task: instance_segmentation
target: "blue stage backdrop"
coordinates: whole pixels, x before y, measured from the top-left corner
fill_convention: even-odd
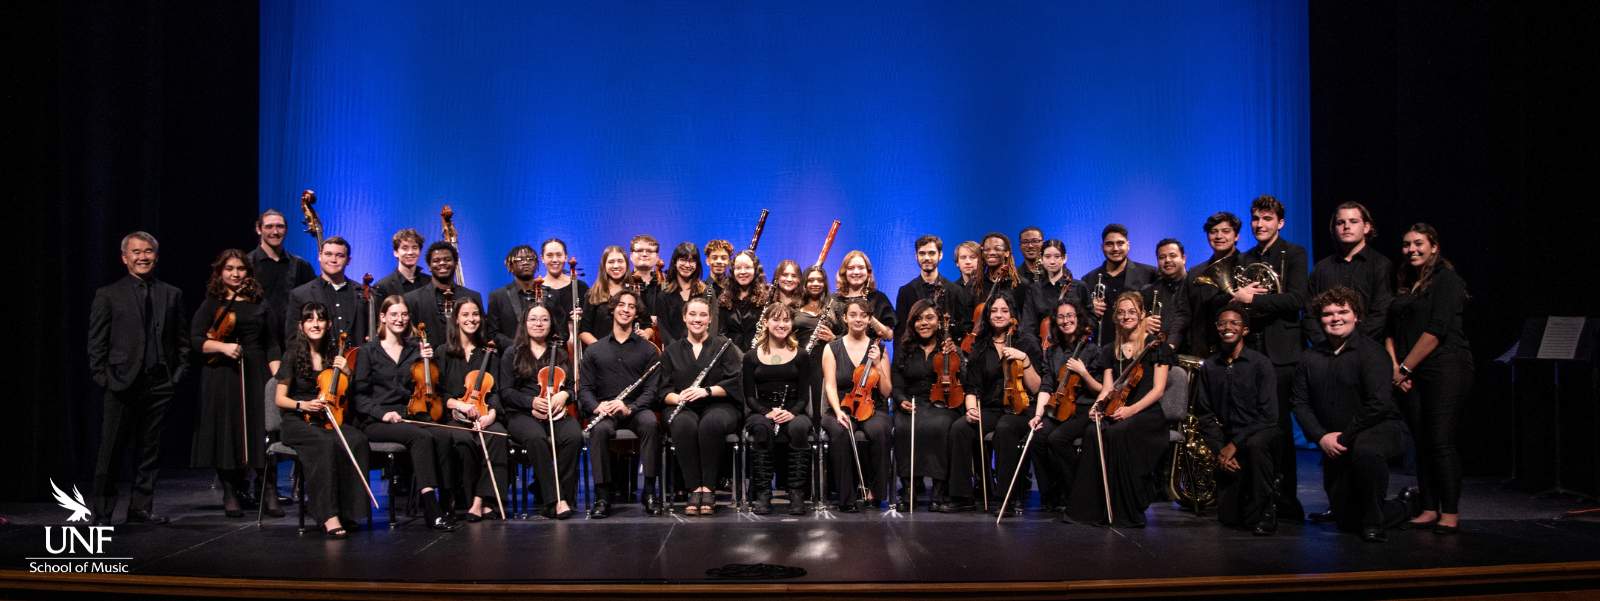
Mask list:
[[[727,238],[742,250],[761,207],[773,210],[760,249],[769,273],[780,257],[811,264],[831,219],[844,221],[828,269],[851,248],[872,257],[880,286],[890,292],[916,274],[911,245],[918,234],[935,233],[946,241],[945,273],[954,275],[954,245],[994,229],[1012,236],[1031,223],[1066,243],[1073,272],[1082,274],[1099,262],[1098,233],[1110,221],[1129,226],[1136,260],[1152,263],[1156,240],[1171,235],[1186,243],[1192,266],[1209,255],[1200,223],[1218,209],[1247,215],[1250,198],[1272,192],[1289,207],[1287,238],[1304,244],[1310,235],[1307,20],[1304,1],[1100,2],[599,1],[581,2],[361,0],[319,1],[267,0],[262,3],[260,114],[260,204],[296,216],[299,190],[315,188],[328,232],[354,241],[353,273],[391,271],[389,236],[407,225],[437,239],[441,204],[455,208],[468,284],[485,291],[508,281],[502,260],[510,245],[565,238],[592,278],[600,248],[645,231],[658,237],[666,255],[677,242]],[[295,234],[291,250],[309,257],[313,242]]]

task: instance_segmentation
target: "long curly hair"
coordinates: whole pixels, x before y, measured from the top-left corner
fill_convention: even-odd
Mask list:
[[[238,259],[242,264],[246,272],[246,276],[240,288],[236,293],[239,301],[246,302],[260,302],[262,291],[256,279],[253,266],[246,254],[242,250],[229,248],[220,252],[211,264],[211,272],[206,289],[209,296],[218,300],[226,300],[230,291],[222,279],[221,274],[229,259]]]
[[[770,287],[766,282],[765,273],[759,259],[753,251],[746,250],[738,253],[730,262],[727,279],[720,296],[718,303],[721,307],[731,309],[736,302],[754,303],[760,305],[765,303],[770,292]],[[740,286],[733,274],[738,259],[747,256],[752,263],[755,272],[749,285]],[[741,300],[740,292],[748,292],[745,298]]]
[[[296,366],[295,377],[314,381],[316,376],[311,358],[313,350],[319,355],[323,365],[329,366],[334,352],[331,327],[325,329],[323,337],[314,343],[304,335],[303,326],[308,321],[314,319],[329,320],[326,306],[317,302],[309,302],[301,306],[289,346],[290,352]]]

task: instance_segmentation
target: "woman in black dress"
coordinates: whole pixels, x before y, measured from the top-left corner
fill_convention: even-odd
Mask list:
[[[787,452],[786,482],[789,495],[789,515],[804,515],[810,467],[810,450],[807,438],[812,428],[810,404],[813,382],[810,355],[800,351],[793,325],[794,310],[789,304],[778,303],[769,310],[763,335],[757,339],[755,349],[745,354],[742,363],[743,389],[748,415],[744,423],[750,437],[751,487],[756,495],[753,512],[762,516],[771,512],[774,453],[781,448]]]
[[[877,288],[872,266],[866,254],[859,250],[852,250],[844,256],[835,278],[837,302],[830,305],[836,313],[831,323],[838,324],[845,322],[844,312],[846,303],[853,300],[862,300],[868,312],[867,334],[876,340],[891,340],[897,320],[889,298],[886,294]]]
[[[690,493],[685,510],[686,515],[711,516],[715,509],[714,487],[727,449],[726,436],[737,431],[743,419],[743,402],[739,389],[742,352],[731,339],[710,334],[711,310],[703,298],[693,298],[686,304],[682,315],[687,331],[687,336],[670,343],[663,352],[662,364],[664,404],[672,408],[666,420],[686,488]]]
[[[834,329],[839,325],[833,319],[835,312],[829,308],[833,297],[830,293],[827,274],[822,266],[813,266],[803,271],[803,278],[801,304],[794,316],[795,338],[800,342],[802,351],[810,355],[811,363],[815,372],[820,373],[820,351],[835,339]],[[820,380],[814,387],[814,393],[821,395]]]
[[[1142,527],[1154,487],[1150,477],[1167,449],[1168,432],[1159,401],[1165,390],[1168,367],[1171,360],[1165,344],[1159,344],[1141,356],[1148,343],[1148,334],[1142,326],[1146,314],[1142,294],[1136,291],[1125,291],[1117,296],[1112,306],[1115,337],[1101,348],[1102,388],[1095,402],[1104,401],[1117,390],[1116,382],[1137,365],[1143,365],[1142,376],[1127,396],[1127,404],[1110,414],[1102,415],[1097,408],[1090,411],[1090,420],[1100,422],[1098,435],[1092,428],[1083,435],[1082,457],[1085,462],[1100,462],[1102,441],[1114,525]],[[1078,469],[1068,498],[1067,515],[1072,521],[1107,523],[1105,490],[1098,465],[1092,463]]]
[[[434,348],[424,339],[410,340],[411,318],[403,296],[389,296],[380,303],[378,318],[380,322],[379,335],[360,347],[351,389],[352,401],[356,416],[346,418],[357,420],[371,441],[400,443],[406,446],[427,526],[438,531],[454,531],[460,527],[442,508],[436,491],[445,481],[440,475],[448,472],[452,449],[447,429],[426,427],[404,422],[414,384],[410,372],[411,364],[424,358],[435,358]]]
[[[1090,338],[1087,328],[1089,321],[1083,306],[1071,299],[1062,299],[1054,307],[1051,334],[1053,341],[1049,349],[1045,351],[1043,377],[1032,425],[1048,443],[1048,453],[1033,454],[1036,474],[1040,481],[1042,505],[1064,515],[1069,490],[1081,461],[1076,444],[1090,426],[1089,409],[1103,385],[1103,380],[1095,375],[1103,373],[1098,362],[1099,348]],[[1066,420],[1056,420],[1056,408],[1053,404],[1059,396],[1059,402],[1073,404],[1072,415]],[[1072,390],[1065,390],[1076,374],[1077,384]]]
[[[824,394],[832,412],[821,421],[830,441],[831,468],[835,477],[841,512],[856,512],[865,507],[875,507],[887,494],[890,469],[891,424],[886,397],[891,393],[891,375],[880,344],[868,335],[870,324],[875,321],[867,299],[859,297],[845,302],[844,322],[848,333],[829,344],[822,358],[822,378]],[[878,385],[870,394],[875,410],[869,419],[857,422],[851,414],[841,409],[841,402],[855,387],[854,370],[870,361],[878,374]],[[866,479],[866,498],[858,499],[857,459],[860,469]],[[859,452],[852,436],[854,430],[865,434],[867,450]]]
[[[567,411],[568,401],[574,401],[575,383],[570,371],[570,359],[564,345],[552,344],[552,314],[545,306],[533,305],[525,312],[511,350],[501,359],[497,383],[506,416],[506,426],[513,439],[529,451],[545,517],[562,520],[572,517],[577,492],[578,464],[582,443],[582,436],[577,414]],[[548,398],[544,397],[537,374],[543,368],[561,369],[565,375],[564,381]],[[551,442],[552,432],[555,442],[553,451]]]
[[[733,340],[735,346],[742,350],[751,348],[760,315],[771,294],[770,286],[766,283],[764,271],[755,253],[747,250],[739,253],[735,256],[730,267],[731,276],[721,293],[718,304],[720,313],[719,321],[721,335]]]
[[[1022,383],[1031,402],[1042,381],[1037,370],[1043,359],[1038,341],[1020,329],[1015,312],[1020,307],[1008,292],[1001,292],[990,298],[981,323],[976,326],[976,344],[964,365],[962,380],[966,395],[964,419],[958,419],[951,426],[949,441],[952,466],[950,490],[953,501],[940,509],[960,511],[972,505],[973,491],[969,458],[978,445],[978,437],[993,432],[992,444],[983,445],[984,454],[977,459],[988,466],[987,453],[993,452],[995,469],[988,473],[995,477],[979,488],[980,495],[986,485],[988,494],[997,500],[1002,497],[1020,463],[1022,444],[1028,432],[1029,413],[1026,408],[1021,413],[1013,412],[1005,403],[1005,374],[1008,362],[1019,362],[1023,368]],[[1016,475],[1016,490],[1025,491],[1032,488],[1024,472]],[[1020,512],[1020,494],[1012,494],[1012,507],[1001,510],[1014,514]]]
[[[907,317],[912,323],[896,346],[891,370],[892,396],[898,410],[895,414],[896,456],[903,458],[897,466],[903,491],[916,491],[911,496],[902,491],[900,498],[901,510],[911,510],[910,503],[916,498],[926,499],[934,508],[948,496],[949,458],[948,432],[961,413],[942,402],[935,404],[930,399],[939,378],[934,369],[934,359],[942,352],[960,353],[943,334],[938,311],[930,299],[921,299],[913,304]],[[925,477],[933,481],[933,497],[926,497],[922,483]],[[960,373],[952,373],[949,378],[959,385]],[[913,436],[917,447],[914,458],[912,452]],[[911,427],[915,411],[915,428]]]
[[[334,538],[343,538],[348,530],[356,527],[369,506],[365,481],[368,475],[370,449],[368,439],[362,431],[350,423],[354,411],[346,413],[346,421],[335,431],[327,421],[324,401],[318,400],[317,376],[326,369],[340,369],[343,378],[349,378],[349,366],[329,335],[330,323],[325,305],[313,302],[300,307],[298,320],[276,375],[275,406],[284,413],[281,428],[282,442],[296,451],[302,470],[302,481],[307,497],[307,512],[322,524],[325,533]],[[341,433],[349,445],[349,452],[339,438]],[[350,463],[353,453],[356,463]]]
[[[700,296],[711,302],[714,296],[709,285],[702,279],[703,270],[699,249],[694,243],[685,241],[675,247],[667,264],[667,279],[662,285],[656,307],[659,314],[657,323],[663,328],[662,337],[666,344],[688,335],[683,320],[683,309],[689,299]],[[711,331],[718,331],[715,322]]]
[[[1413,225],[1402,238],[1403,262],[1398,274],[1398,288],[1391,308],[1386,345],[1394,365],[1393,380],[1401,395],[1398,403],[1415,439],[1418,483],[1425,509],[1409,523],[1414,528],[1431,527],[1437,534],[1454,534],[1458,531],[1462,468],[1455,438],[1461,411],[1471,390],[1475,370],[1470,346],[1463,327],[1462,315],[1469,296],[1463,279],[1440,251],[1438,230],[1424,222]]]
[[[484,397],[485,411],[479,412],[475,404],[465,399],[467,387],[474,383],[469,376],[474,370],[491,377],[498,371],[499,356],[485,347],[481,308],[472,299],[465,299],[455,305],[455,314],[449,323],[443,351],[438,360],[441,378],[437,384],[440,395],[445,398],[447,411],[443,421],[457,426],[478,428],[489,432],[506,433],[506,427],[498,421],[502,413],[498,382]],[[503,517],[503,508],[496,504],[504,499],[496,496],[496,483],[503,489],[507,481],[507,436],[484,435],[458,430],[446,430],[451,441],[455,459],[450,486],[472,497],[467,520],[475,523],[498,512]],[[493,476],[484,465],[485,448],[489,457]]]
[[[199,349],[203,357],[198,412],[191,457],[193,466],[215,468],[222,487],[224,513],[229,517],[242,517],[242,499],[250,487],[245,482],[247,469],[261,469],[264,464],[264,385],[270,373],[268,362],[280,354],[273,332],[278,331],[260,303],[260,290],[246,256],[239,250],[227,249],[214,260],[205,298],[193,317],[190,329],[192,348]],[[223,321],[233,319],[232,331],[225,336],[218,336]]]
[[[613,324],[611,309],[611,298],[629,286],[629,275],[627,255],[621,247],[613,245],[603,248],[601,255],[601,273],[583,297],[579,337],[585,346],[594,344],[599,338],[611,335]],[[645,305],[641,300],[634,323],[635,332],[640,331],[640,324],[650,324],[650,316]],[[643,298],[643,291],[636,291],[636,298]]]

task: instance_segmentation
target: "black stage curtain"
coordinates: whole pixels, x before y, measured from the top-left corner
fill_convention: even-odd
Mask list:
[[[110,0],[10,4],[5,19],[18,44],[11,66],[20,80],[4,87],[15,131],[7,181],[8,207],[21,208],[25,216],[22,227],[24,276],[10,285],[22,302],[2,331],[9,347],[24,358],[13,376],[21,394],[12,396],[4,444],[5,499],[47,499],[48,479],[88,491],[99,434],[102,393],[88,378],[85,345],[88,310],[94,289],[126,274],[117,256],[120,237],[133,230],[148,230],[160,240],[159,277],[183,289],[190,311],[199,305],[211,259],[224,247],[248,247],[255,242],[252,226],[257,204],[258,4],[253,1],[201,2],[151,2]],[[179,391],[166,430],[162,456],[169,467],[187,464],[193,419],[194,381]]]

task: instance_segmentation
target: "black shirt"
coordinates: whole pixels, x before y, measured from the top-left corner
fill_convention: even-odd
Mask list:
[[[882,324],[892,330],[896,328],[897,321],[894,308],[890,303],[887,295],[881,291],[875,289],[864,295],[871,310],[871,315]],[[836,302],[830,305],[835,311],[832,321],[832,328],[837,336],[842,337],[847,328],[840,324],[845,324],[844,318],[848,302],[854,299],[863,298],[863,296],[852,296],[835,295]],[[873,334],[872,330],[869,326],[869,334]]]
[[[1258,351],[1245,348],[1236,359],[1220,352],[1206,359],[1200,366],[1195,401],[1195,413],[1207,427],[1202,432],[1210,443],[1219,448],[1228,443],[1239,444],[1258,431],[1278,425],[1278,400],[1275,370],[1270,360]],[[1217,417],[1216,423],[1204,418],[1209,416]]]
[[[341,333],[348,334],[352,343],[365,342],[369,334],[368,321],[368,305],[362,297],[360,285],[347,279],[343,285],[337,289],[325,279],[317,278],[295,288],[289,295],[289,301],[284,314],[284,339],[289,339],[297,328],[301,308],[305,303],[315,302],[323,304],[327,308],[330,325],[329,335],[336,337]]]
[[[765,307],[756,303],[753,298],[733,300],[731,306],[719,306],[719,331],[720,335],[734,340],[734,345],[742,350],[751,348],[761,314]]]
[[[1292,391],[1294,414],[1308,441],[1317,442],[1330,431],[1341,432],[1339,443],[1348,446],[1352,436],[1383,421],[1399,419],[1399,413],[1392,399],[1392,365],[1385,351],[1374,340],[1357,335],[1349,337],[1343,348],[1336,353],[1327,341],[1305,352],[1296,370]]]
[[[353,406],[362,418],[361,423],[380,422],[383,415],[391,411],[404,415],[414,386],[410,372],[410,365],[421,358],[420,351],[416,341],[407,341],[397,361],[392,360],[378,339],[374,339],[361,346],[358,354],[352,385]]]
[[[415,277],[409,280],[397,269],[374,284],[375,302],[381,303],[383,299],[389,296],[402,296],[417,289],[430,284],[431,276],[419,265],[415,270]]]
[[[1267,249],[1259,245],[1242,255],[1239,260],[1240,266],[1256,263],[1266,263],[1278,274],[1281,288],[1279,293],[1257,295],[1249,306],[1250,332],[1247,344],[1267,355],[1277,365],[1291,365],[1297,362],[1304,346],[1300,330],[1301,311],[1308,300],[1308,263],[1305,249],[1280,238]]]
[[[1346,259],[1343,252],[1323,258],[1317,262],[1309,277],[1308,299],[1337,286],[1346,286],[1357,292],[1364,308],[1357,327],[1359,332],[1375,340],[1381,340],[1386,331],[1385,326],[1394,295],[1392,288],[1393,266],[1391,261],[1378,252],[1368,243],[1350,259]],[[1319,323],[1318,308],[1308,307],[1302,327],[1306,338],[1314,344],[1321,343],[1325,339]]]
[[[1004,406],[1004,382],[1000,356],[989,339],[981,339],[976,342],[973,350],[964,366],[962,379],[966,394],[977,396],[980,406],[990,408],[1000,408]],[[1032,335],[1023,334],[1015,337],[1010,345],[1025,353],[1036,370],[1043,364],[1043,355],[1038,342]],[[1030,407],[1036,400],[1035,395],[1030,392]]]
[[[1040,336],[1040,323],[1047,318],[1053,319],[1056,305],[1062,300],[1069,300],[1077,303],[1084,313],[1089,311],[1089,291],[1082,281],[1073,280],[1063,271],[1062,275],[1054,284],[1045,276],[1033,281],[1023,289],[1024,293],[1022,298],[1016,299],[1021,305],[1018,317],[1023,331],[1035,336]]]
[[[643,338],[630,335],[625,342],[618,342],[614,335],[608,334],[586,348],[582,354],[579,393],[580,405],[586,414],[592,414],[602,401],[611,400],[645,373],[660,357],[655,347]],[[620,399],[634,412],[651,408],[658,397],[656,393],[659,372],[646,378],[624,399]]]
[[[698,357],[694,353],[693,346],[688,338],[679,339],[669,344],[663,349],[661,373],[664,380],[658,392],[663,401],[667,394],[683,391],[692,386],[696,377],[711,364],[712,359],[729,339],[719,336],[711,336],[702,344]],[[743,409],[744,399],[741,387],[743,377],[741,368],[743,354],[736,344],[730,344],[717,358],[717,364],[709,369],[699,385],[709,391],[714,386],[721,386],[728,394],[724,397],[707,396],[694,403],[726,402]]]
[[[447,321],[443,306],[444,298],[443,289],[433,285],[429,285],[406,294],[404,297],[412,323],[425,323],[427,340],[431,345],[441,346],[447,335]],[[475,302],[482,310],[485,306],[479,293],[463,286],[452,284],[453,301],[457,306],[469,299]],[[484,329],[486,337],[493,339],[497,332],[485,321]]]
[[[1114,317],[1116,297],[1123,291],[1144,291],[1156,280],[1157,272],[1153,266],[1136,262],[1131,259],[1125,259],[1126,267],[1118,274],[1114,276],[1107,273],[1106,267],[1103,263],[1087,274],[1082,280],[1088,291],[1088,295],[1092,295],[1097,286],[1104,284],[1106,309],[1103,315],[1098,319],[1093,319],[1093,305],[1087,297],[1085,308],[1097,335],[1097,341],[1104,345],[1114,342]]]
[[[255,277],[263,292],[263,303],[269,312],[284,313],[289,303],[289,295],[296,287],[316,279],[316,275],[311,265],[303,259],[290,253],[285,247],[278,250],[279,259],[271,259],[259,244],[248,255]]]
[[[583,309],[583,315],[579,325],[581,332],[590,334],[598,338],[611,337],[614,323],[613,313],[609,300],[598,304],[589,304],[586,293],[582,301]],[[651,323],[651,316],[649,304],[644,301],[644,296],[641,292],[635,310],[634,331],[650,327]]]
[[[436,349],[435,362],[440,366],[440,380],[435,383],[435,389],[442,399],[464,399],[470,372],[478,370],[484,359],[485,349],[482,345],[474,349],[470,358],[457,357],[445,352],[442,347]],[[485,398],[485,403],[497,412],[499,418],[504,419],[499,392],[500,386],[497,381]],[[500,356],[497,352],[488,356],[487,366],[483,368],[483,373],[494,378],[499,368]]]
[[[909,313],[913,305],[920,300],[934,301],[936,290],[944,289],[942,304],[935,310],[949,315],[950,336],[958,341],[971,327],[971,310],[962,300],[964,295],[961,286],[939,275],[935,283],[927,283],[919,275],[899,288],[895,301],[895,339],[900,340],[912,323]]]
[[[519,348],[499,360],[496,387],[500,392],[499,399],[502,405],[512,411],[531,412],[533,408],[532,401],[539,396],[540,388],[537,376],[540,369],[551,366],[552,357],[545,355],[534,356],[533,368],[525,374],[519,374],[516,366],[518,354],[528,354],[532,352],[526,348]],[[546,346],[546,353],[554,349],[553,364],[565,373],[565,378],[559,389],[567,391],[571,402],[576,402],[575,389],[571,369],[571,360],[563,345]]]
[[[753,414],[763,415],[778,407],[797,415],[808,414],[811,395],[811,377],[812,369],[810,356],[796,348],[795,355],[790,361],[775,365],[763,363],[759,356],[759,350],[745,353],[742,360],[742,389],[746,402],[746,410]]]
[[[301,373],[296,357],[299,353],[292,349],[283,353],[278,371],[274,376],[278,384],[286,384],[288,398],[298,401],[308,401],[316,398],[319,391],[317,383],[318,372],[312,371],[309,366],[306,373]],[[324,367],[332,367],[331,358],[324,360]]]
[[[1232,301],[1232,297],[1214,284],[1233,286],[1232,275],[1241,255],[1235,248],[1231,250],[1222,256],[1215,254],[1195,269],[1189,271],[1185,278],[1185,289],[1187,300],[1188,322],[1181,344],[1174,346],[1181,352],[1198,357],[1209,357],[1221,346],[1215,324],[1218,313]],[[1212,284],[1200,283],[1195,280],[1201,276],[1212,280]],[[1218,279],[1228,279],[1219,283]]]
[[[1075,356],[1085,363],[1086,371],[1097,380],[1103,377],[1104,366],[1100,364],[1100,348],[1091,341],[1085,343],[1074,355],[1075,342],[1065,347],[1057,344],[1044,352],[1044,362],[1038,367],[1041,378],[1040,392],[1053,395],[1069,379],[1072,372],[1067,372],[1064,378],[1062,370],[1068,360]],[[1096,395],[1081,378],[1078,390],[1073,392],[1073,401],[1080,405],[1092,404]]]
[[[902,342],[896,344],[893,362],[891,368],[892,397],[896,404],[916,398],[926,402],[931,398],[932,389],[939,380],[934,368],[933,360],[939,353],[941,345],[936,342],[931,353],[925,351],[921,344],[914,342]],[[961,374],[955,374],[958,379]]]
[[[1470,351],[1470,345],[1464,331],[1462,318],[1467,297],[1464,281],[1454,269],[1441,265],[1426,288],[1418,292],[1397,295],[1392,306],[1393,310],[1389,331],[1394,340],[1396,357],[1403,361],[1422,334],[1432,334],[1439,339],[1439,347],[1433,352],[1450,351]],[[1407,366],[1414,369],[1418,366]]]

